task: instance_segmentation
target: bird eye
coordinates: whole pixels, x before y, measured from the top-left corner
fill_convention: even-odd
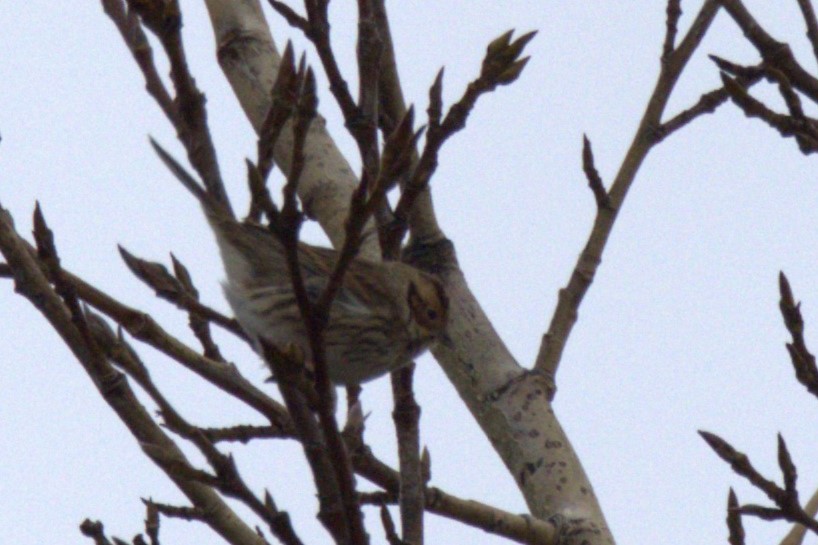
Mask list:
[[[431,320],[436,320],[438,316],[438,312],[433,309],[428,309],[427,312],[427,317]]]

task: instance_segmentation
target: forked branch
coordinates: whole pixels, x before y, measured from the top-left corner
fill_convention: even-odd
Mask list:
[[[672,49],[678,16],[678,6],[671,0],[668,6],[668,24],[659,77],[632,143],[625,156],[605,200],[606,206],[598,206],[594,224],[585,246],[581,253],[567,285],[559,291],[557,306],[552,316],[548,330],[543,336],[539,352],[534,365],[535,370],[544,375],[551,384],[551,397],[555,392],[555,376],[568,338],[578,317],[578,309],[593,281],[618,213],[642,163],[650,151],[661,139],[662,116],[676,82],[706,33],[719,8],[719,2],[715,0],[706,0],[680,44]],[[594,193],[599,204],[602,195],[597,187]]]

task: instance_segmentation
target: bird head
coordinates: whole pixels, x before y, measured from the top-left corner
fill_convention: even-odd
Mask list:
[[[407,301],[411,315],[418,326],[428,334],[436,337],[445,328],[448,317],[448,309],[449,303],[448,298],[440,282],[424,274],[410,281],[407,293]]]

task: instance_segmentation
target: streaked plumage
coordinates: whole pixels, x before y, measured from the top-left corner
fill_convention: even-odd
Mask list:
[[[357,384],[377,377],[406,364],[425,350],[442,331],[446,323],[448,303],[441,285],[433,277],[405,264],[392,262],[377,263],[356,257],[352,262],[331,308],[329,323],[325,332],[325,351],[330,380],[339,384]],[[227,276],[224,286],[225,294],[242,328],[254,339],[262,338],[278,346],[293,342],[300,346],[309,358],[310,352],[306,333],[295,298],[281,243],[266,228],[211,215],[210,222],[216,234]],[[324,288],[337,256],[337,251],[303,244],[298,249],[307,294],[315,300]]]

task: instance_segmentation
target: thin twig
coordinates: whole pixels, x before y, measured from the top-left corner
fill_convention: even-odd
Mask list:
[[[480,502],[458,498],[436,487],[425,487],[425,505],[427,511],[483,530],[489,533],[507,538],[520,543],[528,544],[553,543],[555,532],[553,524],[531,517],[514,514]],[[401,477],[399,473],[375,457],[370,448],[363,443],[362,437],[355,435],[349,435],[345,433],[345,439],[351,453],[356,472],[366,479],[382,488],[392,497],[397,498],[399,494]]]
[[[160,515],[158,507],[151,501],[142,500],[145,505],[146,510],[145,525],[145,532],[149,537],[151,541],[151,545],[159,545]]]
[[[598,208],[610,208],[611,204],[610,199],[605,189],[604,184],[595,166],[594,161],[593,153],[590,141],[585,134],[583,136],[582,167],[591,190],[594,195],[596,202]]]
[[[157,405],[168,429],[191,441],[205,457],[216,472],[215,476],[210,476],[182,464],[174,464],[180,478],[197,479],[216,488],[221,492],[242,502],[268,523],[271,529],[282,542],[291,545],[302,545],[291,526],[281,525],[281,512],[271,512],[265,504],[253,494],[239,474],[232,457],[226,456],[219,452],[206,433],[186,421],[161,392],[151,378],[145,366],[134,351],[123,345],[110,329],[104,326],[104,321],[96,316],[93,331],[95,342],[105,350],[106,357],[114,361],[133,378]]]
[[[183,506],[178,506],[156,502],[149,500],[151,505],[161,514],[170,518],[175,518],[186,521],[203,520],[205,519],[205,514],[201,509]],[[142,501],[148,503],[144,500]]]
[[[301,30],[306,33],[309,29],[309,22],[302,16],[298,14],[291,8],[283,2],[276,0],[268,0],[272,8],[277,12],[292,26]]]
[[[200,428],[202,433],[206,435],[211,442],[238,442],[246,444],[256,439],[295,439],[294,430],[287,430],[274,426],[238,425],[225,428]]]
[[[680,112],[664,123],[657,129],[656,134],[657,143],[665,139],[672,134],[703,115],[712,113],[729,99],[730,95],[725,88],[721,88],[702,94],[697,102],[692,106]],[[754,67],[745,67],[733,64],[711,54],[710,58],[723,70],[733,74],[744,88],[748,88],[754,85],[764,77],[764,71],[760,66]]]
[[[116,26],[122,38],[140,69],[144,77],[148,94],[153,97],[166,116],[175,126],[178,122],[178,112],[173,103],[173,99],[163,82],[153,60],[153,52],[147,37],[140,24],[136,12],[132,10],[126,10],[124,0],[101,0],[104,11]]]
[[[395,525],[390,513],[385,504],[380,505],[380,517],[387,542],[391,545],[404,545],[407,543],[416,543],[406,540],[401,540],[396,531]]]
[[[396,54],[392,38],[385,0],[372,0],[372,8],[382,46],[381,63],[379,71],[379,110],[378,123],[383,136],[388,137],[406,114],[408,109],[400,81],[397,65]],[[416,245],[430,244],[438,241],[445,236],[438,225],[428,187],[416,200],[408,218],[409,228],[412,236],[411,244]],[[375,216],[378,226],[379,238],[385,259],[398,259],[399,256],[392,256],[386,242],[390,241],[390,233],[396,225],[394,215],[388,203],[384,202],[382,206],[376,209]],[[401,188],[405,187],[417,165],[419,157],[417,146],[413,146],[408,157],[409,165],[402,173],[398,181]]]
[[[202,346],[206,357],[218,361],[226,361],[222,355],[217,345],[212,337],[208,317],[190,311],[188,314],[189,325],[192,331]],[[199,303],[199,293],[194,284],[191,276],[184,264],[180,261],[171,253],[171,258],[175,277],[182,287],[187,299],[194,301],[200,306],[204,306]],[[213,311],[217,316],[226,319],[222,314]]]
[[[82,534],[93,539],[95,544],[96,545],[112,545],[112,542],[107,537],[104,532],[104,525],[99,521],[92,521],[89,519],[85,519],[80,525],[79,527]]]
[[[358,86],[357,117],[354,121],[354,126],[350,126],[347,119],[347,126],[356,139],[363,165],[360,185],[368,191],[371,183],[377,179],[379,162],[378,136],[379,98],[379,75],[383,45],[374,16],[370,0],[358,0],[358,33],[356,46],[358,73]]]
[[[162,397],[154,398],[157,402],[166,425],[170,429],[191,441],[204,456],[215,473],[215,478],[207,481],[223,494],[239,501],[249,508],[264,521],[281,542],[287,545],[303,545],[301,540],[290,523],[288,514],[277,509],[268,491],[263,500],[257,497],[251,490],[239,473],[233,456],[222,454],[200,429],[190,424],[168,403]]]
[[[800,9],[807,29],[807,36],[813,50],[814,57],[818,62],[818,24],[811,0],[797,0]]]
[[[779,275],[779,288],[780,296],[779,307],[787,330],[791,336],[791,342],[786,344],[797,380],[814,396],[818,397],[818,366],[814,355],[809,350],[804,339],[804,323],[800,308],[800,304],[795,301],[790,284],[785,274],[782,271]]]
[[[726,522],[728,527],[729,535],[728,542],[732,545],[745,545],[745,534],[742,523],[740,510],[737,497],[733,489],[731,488],[728,496],[727,513]]]
[[[666,27],[665,38],[662,50],[662,59],[667,59],[672,53],[675,47],[675,40],[678,29],[678,23],[682,13],[681,4],[681,0],[668,0],[666,10]]]
[[[201,303],[195,290],[191,290],[193,285],[186,287],[184,282],[170,274],[164,265],[136,257],[121,246],[118,246],[119,252],[125,263],[134,275],[154,290],[158,297],[172,303],[179,308],[216,324],[247,342],[249,339],[236,321]],[[180,263],[172,256],[175,268],[181,275]],[[221,360],[208,355],[213,359]]]

